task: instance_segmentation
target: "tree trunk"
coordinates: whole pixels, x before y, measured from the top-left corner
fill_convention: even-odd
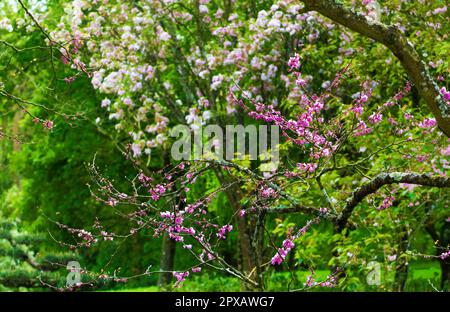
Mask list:
[[[162,241],[162,248],[160,262],[160,271],[169,271],[161,274],[158,281],[158,286],[165,287],[170,281],[172,277],[171,271],[173,271],[176,242],[169,237],[168,233],[164,233]]]
[[[450,290],[450,262],[448,258],[444,260],[440,260],[441,274],[441,282],[440,286],[442,290],[443,289]]]
[[[254,229],[252,241],[253,253],[253,262],[255,266],[255,275],[251,275],[255,278],[259,286],[257,290],[262,291],[264,290],[263,267],[264,256],[265,246],[264,242],[265,232],[264,233],[266,211],[262,210],[257,213],[254,224],[251,225],[251,228]]]
[[[167,286],[172,278],[172,273],[174,266],[174,260],[176,248],[176,242],[170,238],[168,233],[165,232],[162,239],[162,244],[160,262],[160,271],[167,271],[162,273],[161,272],[158,282],[158,287],[163,287]],[[168,151],[164,149],[164,154],[163,156],[165,169],[169,167],[168,166],[171,162],[170,156]],[[176,208],[177,201],[174,202],[174,210],[178,210],[184,209],[184,201],[180,199],[178,201],[178,209]],[[177,187],[174,187],[175,192]]]
[[[440,262],[441,270],[441,289],[445,289],[450,290],[450,257],[444,259],[439,258]],[[440,233],[440,248],[437,249],[438,255],[448,251],[450,244],[450,222],[445,222],[442,227]]]
[[[240,255],[240,261],[239,265],[241,270],[246,274],[253,272],[249,277],[249,278],[254,280],[257,275],[255,270],[256,266],[254,259],[254,254],[251,242],[250,231],[248,224],[246,219],[239,216],[239,212],[242,208],[240,202],[241,195],[239,186],[234,185],[231,187],[227,188],[225,192],[234,212],[237,219],[239,247]],[[216,174],[221,184],[226,185],[227,180],[223,173],[221,169],[217,169]],[[250,287],[248,283],[243,283],[242,286],[245,290],[250,290],[249,287]]]
[[[442,253],[448,251],[448,247],[450,243],[450,222],[445,222],[439,232],[435,224],[428,224],[425,228],[432,238],[436,245],[436,255],[438,258],[441,270],[441,275],[440,288],[450,290],[450,258],[443,259],[439,258]]]
[[[407,228],[404,228],[403,231],[398,248],[398,260],[399,262],[396,267],[395,280],[395,291],[402,292],[405,288],[408,275],[408,266],[405,260],[403,259],[399,259],[400,255],[404,253],[408,250],[409,246],[409,237]]]

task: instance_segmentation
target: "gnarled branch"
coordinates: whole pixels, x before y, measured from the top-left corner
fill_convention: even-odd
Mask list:
[[[368,183],[355,190],[350,198],[348,199],[346,204],[341,213],[337,219],[337,230],[340,231],[344,229],[347,225],[347,223],[355,207],[368,195],[374,193],[383,186],[386,185],[398,183],[405,183],[425,186],[445,188],[450,187],[450,177],[433,177],[426,174],[392,172],[390,173],[383,173],[378,175]]]
[[[384,45],[391,50],[400,62],[414,84],[430,110],[435,117],[439,127],[449,138],[450,136],[450,108],[443,99],[440,93],[438,86],[429,73],[427,65],[424,63],[412,44],[394,25],[386,25],[368,18],[361,14],[359,14],[348,9],[334,0],[302,0],[306,9],[316,11],[336,22],[348,28],[374,40]]]

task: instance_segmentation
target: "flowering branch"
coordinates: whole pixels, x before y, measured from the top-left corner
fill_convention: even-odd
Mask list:
[[[428,107],[435,117],[440,128],[449,138],[450,136],[450,107],[444,100],[438,86],[429,73],[427,65],[424,63],[412,44],[398,29],[395,25],[386,25],[363,15],[354,12],[346,8],[334,0],[302,0],[307,9],[316,11],[336,22],[348,28],[374,40],[382,44],[391,50],[394,55],[398,58],[401,64],[425,101]]]

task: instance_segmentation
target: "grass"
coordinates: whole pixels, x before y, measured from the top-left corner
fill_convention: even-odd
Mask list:
[[[222,276],[215,273],[206,273],[190,277],[183,282],[182,287],[165,289],[154,285],[131,288],[123,288],[107,290],[117,292],[154,292],[163,291],[186,292],[194,292],[211,291],[220,292],[241,291],[241,286],[240,281],[235,278]],[[411,263],[409,269],[408,280],[406,286],[406,291],[434,291],[433,287],[439,286],[440,272],[440,268],[438,262],[428,262],[424,263]],[[291,281],[292,277],[290,272],[274,272],[268,280],[268,291],[287,291],[287,284]],[[362,291],[366,290],[375,291],[385,291],[389,289],[388,284],[393,282],[394,272],[389,272],[384,277],[388,279],[387,283],[383,283],[384,285],[378,289],[374,288],[366,288],[364,277],[359,279],[359,286],[350,288],[347,290],[358,291]],[[293,288],[299,288],[306,280],[310,273],[309,271],[296,271],[296,281],[292,284]],[[315,276],[316,281],[324,281],[331,272],[328,270],[317,270]]]
[[[205,274],[198,276],[186,279],[180,288],[164,289],[157,286],[150,286],[131,288],[113,289],[107,291],[124,292],[154,292],[163,291],[186,292],[194,292],[211,291],[222,292],[241,291],[241,282],[236,278],[226,277],[215,274]],[[279,273],[274,273],[270,278],[269,283],[272,287],[268,290],[277,291],[286,291],[287,285],[291,279],[291,274],[288,272],[283,272]],[[308,271],[297,271],[296,274],[297,284],[305,282],[310,272]],[[316,278],[321,281],[326,279],[330,272],[327,270],[316,270]]]
[[[436,262],[429,262],[425,263],[415,263],[411,265],[410,270],[409,278],[418,279],[440,277],[441,272],[439,264]]]

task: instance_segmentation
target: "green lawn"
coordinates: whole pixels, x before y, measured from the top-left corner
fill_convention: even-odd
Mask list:
[[[216,274],[211,275],[207,273],[202,275],[193,276],[185,281],[180,288],[170,289],[164,289],[154,285],[150,286],[113,289],[106,291],[123,292],[147,292],[170,291],[181,292],[190,291],[194,292],[209,291],[227,292],[228,291],[241,291],[241,286],[239,280],[235,278],[221,276]],[[427,262],[425,263],[412,263],[409,268],[409,275],[406,290],[411,291],[433,291],[432,285],[439,286],[440,270],[438,262]],[[289,272],[277,273],[272,274],[269,283],[269,290],[276,291],[286,291],[287,284],[291,281],[292,277]],[[302,285],[310,273],[309,271],[296,271],[297,281],[294,285]],[[328,270],[316,270],[316,281],[322,281],[331,273]],[[382,279],[386,278],[388,283],[394,278],[394,272],[388,272]],[[357,285],[365,286],[364,278],[360,278],[358,282],[356,282],[354,290],[358,290]],[[382,286],[379,290],[386,290]],[[371,287],[370,290],[378,290]]]

